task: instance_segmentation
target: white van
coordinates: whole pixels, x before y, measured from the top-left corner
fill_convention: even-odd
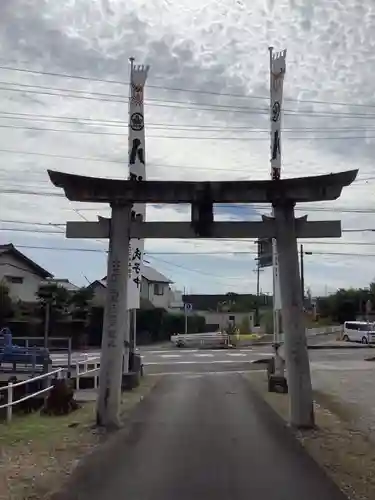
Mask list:
[[[360,342],[366,344],[375,342],[375,324],[373,323],[362,321],[348,321],[344,323],[343,340],[348,341]]]

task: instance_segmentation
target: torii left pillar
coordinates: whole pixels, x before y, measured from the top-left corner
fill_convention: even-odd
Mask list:
[[[107,277],[107,293],[104,313],[101,357],[99,382],[99,391],[97,403],[97,415],[96,419],[97,425],[113,428],[119,427],[120,423],[119,410],[121,403],[122,365],[123,359],[126,367],[129,362],[129,330],[127,300],[127,289],[130,233],[131,211],[131,204],[119,204],[111,203],[112,215],[110,229]]]

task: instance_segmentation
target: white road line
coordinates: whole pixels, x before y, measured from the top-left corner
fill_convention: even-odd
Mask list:
[[[213,357],[214,355],[215,354],[201,353],[197,353],[193,356],[198,357]]]
[[[164,354],[160,356],[163,358],[179,358],[182,356],[179,354]]]
[[[243,357],[248,355],[246,353],[234,352],[227,352],[229,353],[225,353],[229,356],[238,357]]]
[[[154,354],[161,354],[176,353],[176,349],[172,350],[160,350],[152,351],[146,350],[142,351],[141,349],[140,353],[141,355]],[[184,349],[180,352],[189,353],[198,352],[198,349]]]
[[[150,377],[154,376],[156,377],[159,376],[183,376],[191,378],[195,378],[207,376],[213,376],[233,374],[241,374],[258,373],[258,371],[250,369],[251,370],[230,370],[222,371],[200,372],[185,371],[183,372],[167,372],[153,373],[149,373],[146,375]]]
[[[154,365],[167,365],[192,364],[229,364],[238,363],[241,361],[235,360],[213,360],[207,361],[189,360],[186,360],[182,361],[160,361],[144,362],[145,366]],[[253,362],[250,360],[248,360],[248,362]]]

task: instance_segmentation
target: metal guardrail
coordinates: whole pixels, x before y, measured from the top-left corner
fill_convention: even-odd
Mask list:
[[[59,369],[28,379],[15,383],[10,382],[7,386],[0,387],[0,392],[6,390],[8,398],[6,404],[0,405],[0,409],[6,408],[7,412],[6,419],[8,423],[11,422],[13,414],[13,407],[18,404],[42,394],[46,393],[51,390],[53,386],[51,385],[34,393],[28,395],[15,401],[13,399],[13,390],[18,387],[40,380],[47,379],[47,382],[51,376],[59,377],[64,371],[64,369],[60,368]]]
[[[48,348],[50,352],[55,354],[60,353],[64,354],[67,353],[67,368],[69,372],[71,368],[72,356],[72,339],[64,337],[48,337]],[[39,336],[31,337],[19,337],[15,336],[17,337],[13,337],[13,341],[18,345],[23,346],[27,348],[36,346],[37,347],[43,347],[45,341],[44,337]]]

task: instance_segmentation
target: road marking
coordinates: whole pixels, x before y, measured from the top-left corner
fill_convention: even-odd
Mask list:
[[[190,378],[195,378],[207,376],[215,376],[233,374],[241,374],[258,373],[258,370],[250,369],[248,370],[232,370],[222,371],[200,372],[185,371],[183,372],[169,372],[151,373],[147,373],[147,376],[151,377],[154,376],[182,376]]]
[[[164,354],[160,356],[163,358],[179,358],[182,356],[179,354]]]
[[[140,353],[141,355],[154,354],[161,354],[176,353],[176,349],[172,350],[155,350],[157,351],[141,350]],[[182,352],[187,353],[191,353],[198,352],[198,349],[183,349]]]
[[[241,357],[247,356],[247,354],[245,353],[237,352],[239,353],[233,352],[230,352],[226,353],[228,356]]]
[[[177,364],[175,365],[182,364],[229,364],[238,363],[241,361],[235,360],[213,360],[207,361],[189,360],[186,360],[182,361],[158,361],[144,362],[145,366],[152,365],[167,365]],[[246,361],[251,363],[253,361],[251,360],[246,360]]]
[[[212,357],[215,355],[213,354],[201,353],[197,353],[193,356],[198,357]]]

